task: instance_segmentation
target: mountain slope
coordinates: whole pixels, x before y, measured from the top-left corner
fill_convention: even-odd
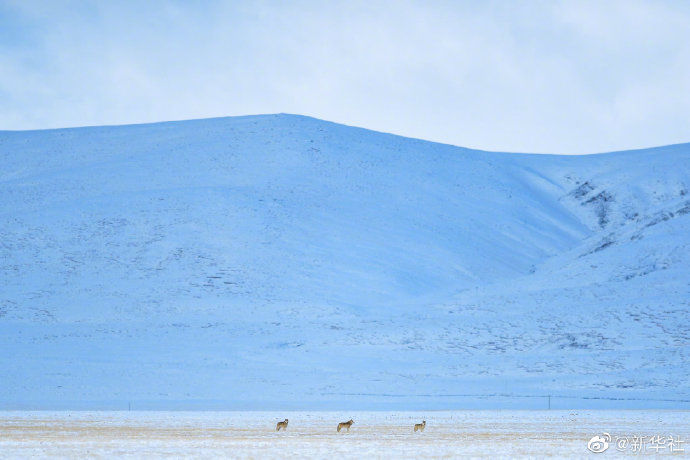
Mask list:
[[[364,130],[293,115],[268,115],[127,126],[0,133],[0,283],[0,347],[11,351],[0,359],[0,400],[10,405],[120,405],[126,400],[162,407],[187,407],[207,400],[209,407],[330,407],[340,404],[379,405],[470,404],[465,398],[426,395],[491,394],[560,394],[564,396],[689,399],[688,385],[678,378],[688,371],[688,235],[690,147],[686,145],[581,157],[508,154],[475,151]]]

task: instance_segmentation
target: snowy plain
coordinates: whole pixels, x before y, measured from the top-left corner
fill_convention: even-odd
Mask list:
[[[509,408],[587,408],[690,408],[690,144],[585,156],[536,155],[484,152],[369,131],[300,116],[280,114],[123,126],[0,133],[0,409],[24,409],[393,410]]]
[[[687,412],[667,411],[571,411],[344,412],[65,412],[0,412],[0,458],[181,458],[283,458],[290,455],[299,458],[483,458],[540,458],[551,456],[558,458],[582,458],[589,454],[588,441],[607,432],[613,440],[628,439],[626,444],[611,443],[602,456],[668,455],[679,456],[688,455],[690,434]],[[336,423],[351,418],[355,421],[350,432],[336,432]],[[275,432],[275,423],[286,418],[290,419],[287,431]],[[413,432],[413,426],[423,420],[427,422],[425,432]],[[674,439],[672,443],[653,441],[655,436]]]

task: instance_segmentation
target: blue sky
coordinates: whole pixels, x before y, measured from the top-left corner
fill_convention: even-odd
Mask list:
[[[383,1],[234,1],[0,1],[0,129],[26,129],[140,122],[279,112],[297,113],[399,134],[489,150],[566,153],[588,153],[690,141],[690,2],[639,1],[505,2]]]

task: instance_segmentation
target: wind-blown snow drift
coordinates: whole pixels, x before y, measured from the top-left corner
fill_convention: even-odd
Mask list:
[[[0,404],[10,407],[123,407],[129,402],[148,407],[273,408],[389,407],[404,408],[520,405],[544,407],[544,401],[519,396],[555,395],[572,397],[560,405],[589,406],[600,398],[624,398],[623,406],[688,407],[690,363],[690,144],[589,156],[550,156],[483,152],[374,132],[294,115],[268,115],[125,126],[0,133]],[[486,399],[461,395],[504,395]]]

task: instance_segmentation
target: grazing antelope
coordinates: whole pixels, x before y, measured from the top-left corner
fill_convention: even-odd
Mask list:
[[[337,432],[340,432],[343,427],[347,428],[348,433],[352,424],[354,423],[352,419],[351,419],[347,422],[342,422],[338,424],[337,428]]]
[[[425,428],[426,422],[427,421],[424,421],[420,424],[415,424],[414,427],[414,432],[420,431],[423,432]]]
[[[276,427],[276,431],[280,431],[281,428],[283,428],[283,430],[286,430],[288,425],[288,420],[287,417],[284,421],[280,422],[277,423]]]

